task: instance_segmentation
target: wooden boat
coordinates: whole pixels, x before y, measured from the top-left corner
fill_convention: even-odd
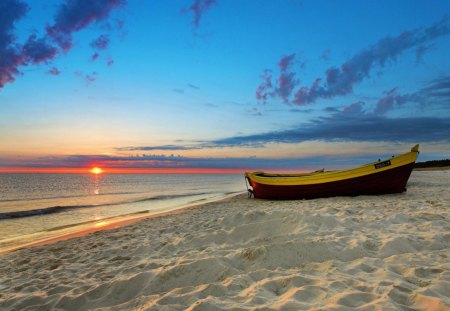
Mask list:
[[[413,168],[419,152],[419,145],[412,147],[410,152],[404,154],[351,169],[335,171],[319,171],[303,174],[272,174],[261,172],[245,172],[245,178],[251,188],[248,188],[249,195],[254,195],[255,198],[284,200],[282,199],[308,199],[339,196],[376,195],[382,194],[399,193],[406,191],[406,185]]]

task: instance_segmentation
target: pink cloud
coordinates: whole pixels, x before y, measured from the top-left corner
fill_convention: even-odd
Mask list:
[[[20,74],[18,67],[25,64],[25,59],[22,54],[22,52],[15,41],[15,37],[13,34],[16,22],[23,18],[29,9],[27,4],[19,0],[1,0],[0,5],[1,18],[0,23],[0,89],[3,88],[6,83],[12,83],[15,79],[16,75]]]
[[[278,65],[280,73],[276,82],[276,86],[272,85],[272,72],[267,70],[260,76],[264,81],[259,85],[256,92],[256,96],[257,100],[266,101],[269,97],[271,98],[280,97],[284,102],[288,103],[291,95],[294,89],[299,83],[296,77],[295,72],[291,71],[293,64],[294,66],[296,55],[294,54],[289,55],[285,55],[280,58]]]
[[[62,3],[57,12],[55,18],[53,25],[46,26],[47,36],[39,38],[36,34],[30,35],[24,44],[19,44],[16,40],[14,33],[15,24],[26,15],[29,8],[27,4],[20,0],[1,0],[0,6],[0,90],[7,83],[11,83],[15,81],[15,77],[21,74],[18,67],[43,63],[47,64],[57,56],[61,50],[67,53],[72,47],[72,34],[94,23],[106,20],[109,16],[112,10],[117,8],[126,4],[126,0],[92,0],[88,1],[66,0]],[[109,38],[105,35],[100,35],[92,44],[97,49],[106,49],[109,44]],[[51,74],[57,73],[52,68],[47,72]],[[114,62],[110,59],[108,62],[108,67]],[[93,60],[98,57],[94,53]]]
[[[396,87],[391,89],[384,92],[385,96],[378,100],[378,101],[374,110],[374,113],[378,115],[383,115],[388,111],[392,109],[393,109],[394,105],[396,102],[400,97],[397,93],[398,87]]]
[[[264,80],[263,81],[258,87],[256,91],[256,96],[257,100],[264,102],[267,100],[271,93],[269,92],[272,88],[272,81],[271,83],[272,75],[272,71],[267,69],[266,69],[260,77]]]

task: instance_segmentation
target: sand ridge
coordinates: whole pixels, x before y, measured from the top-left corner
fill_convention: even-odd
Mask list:
[[[83,237],[5,254],[0,256],[0,310],[13,310],[57,309],[64,310],[221,310],[276,310],[450,310],[450,202],[449,198],[450,174],[446,172],[413,172],[407,193],[395,195],[321,199],[305,201],[271,201],[247,199],[245,195],[189,209],[181,213],[145,220],[125,227],[99,232]]]

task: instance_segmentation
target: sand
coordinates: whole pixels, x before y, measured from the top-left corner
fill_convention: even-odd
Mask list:
[[[432,167],[418,168],[414,168],[414,171],[441,171],[450,170],[450,166],[444,166],[440,167]]]
[[[51,244],[28,248],[0,255],[0,310],[45,310],[49,309],[76,310],[98,309],[107,310],[258,310],[450,310],[450,171],[439,172],[413,172],[407,193],[397,195],[346,197],[300,201],[271,201],[248,199],[245,194],[156,218],[148,219],[124,227],[107,230]]]

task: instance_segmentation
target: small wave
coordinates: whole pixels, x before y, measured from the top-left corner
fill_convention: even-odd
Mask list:
[[[125,204],[130,204],[148,201],[165,200],[173,199],[191,196],[210,194],[208,193],[190,193],[188,194],[166,195],[162,195],[126,201],[117,202],[102,204],[78,205],[56,206],[46,207],[32,210],[16,211],[10,212],[0,213],[0,220],[19,218],[52,214],[66,211],[71,210],[83,208],[89,208],[107,206],[111,206]]]
[[[163,200],[180,198],[185,197],[199,195],[203,195],[210,194],[213,192],[207,193],[209,192],[205,192],[203,193],[192,193],[186,194],[168,195],[162,195],[151,197],[135,200],[132,202],[140,202],[158,200]]]
[[[81,195],[77,195],[57,196],[51,196],[34,198],[6,199],[0,199],[0,202],[9,202],[28,201],[35,201],[44,200],[57,199],[78,198],[93,196],[92,197],[111,195],[119,195],[136,194],[143,193],[141,192],[109,192],[107,193],[91,194]]]

